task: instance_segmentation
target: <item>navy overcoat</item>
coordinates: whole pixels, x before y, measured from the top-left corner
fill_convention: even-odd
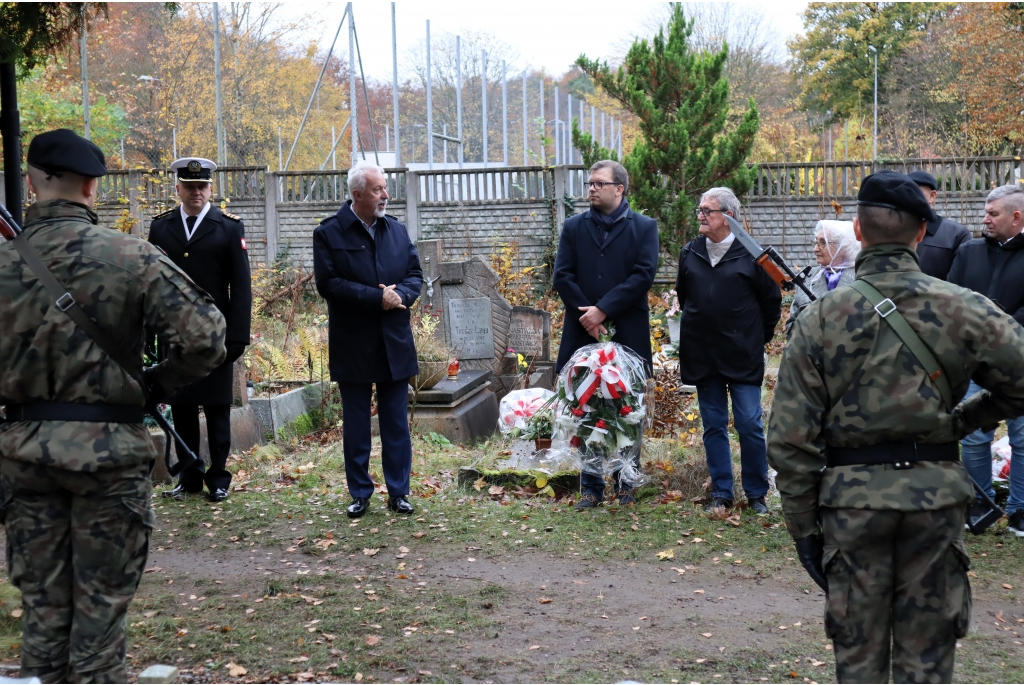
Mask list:
[[[377,221],[375,242],[353,211],[349,200],[334,216],[325,219],[313,232],[314,273],[317,290],[328,303],[330,368],[331,380],[341,383],[367,383],[410,378],[418,373],[417,357],[410,324],[410,310],[421,292],[422,272],[417,252],[404,225],[393,216],[387,215]],[[384,310],[382,306],[383,293],[378,284],[394,285],[407,309]]]
[[[650,374],[652,367],[649,318],[648,293],[653,284],[659,260],[659,241],[656,221],[627,208],[624,218],[615,223],[607,233],[590,218],[592,209],[567,219],[563,225],[554,269],[553,286],[567,306],[557,364],[559,372],[577,349],[597,341],[587,333],[579,321],[579,306],[598,306],[614,324],[616,332],[613,340],[631,349],[645,360]]]

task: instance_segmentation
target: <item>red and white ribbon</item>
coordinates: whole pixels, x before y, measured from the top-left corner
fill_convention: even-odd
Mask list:
[[[581,406],[586,404],[589,399],[596,394],[606,399],[619,399],[626,394],[630,394],[630,390],[626,383],[621,370],[615,361],[618,352],[612,344],[593,352],[586,358],[581,360],[574,365],[573,375],[584,374],[584,378],[577,392],[578,401]],[[572,393],[572,383],[568,389]]]

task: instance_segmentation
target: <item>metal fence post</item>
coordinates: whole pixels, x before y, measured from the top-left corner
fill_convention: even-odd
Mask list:
[[[566,186],[566,177],[569,171],[566,166],[556,166],[552,169],[554,177],[554,193],[553,197],[555,212],[556,232],[560,234],[565,218],[565,206],[563,201],[565,196]]]
[[[415,244],[420,238],[419,201],[420,203],[420,174],[411,170],[406,170],[406,225],[411,241]]]
[[[264,176],[264,205],[266,256],[266,265],[272,265],[277,258],[279,230],[277,205],[281,197],[281,176],[277,173],[268,170]]]
[[[130,234],[139,236],[143,235],[143,215],[139,201],[139,187],[142,182],[141,172],[135,168],[128,171],[127,185],[130,216],[136,219],[136,225]]]

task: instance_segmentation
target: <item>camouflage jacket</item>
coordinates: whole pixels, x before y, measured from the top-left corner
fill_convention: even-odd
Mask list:
[[[205,375],[225,358],[225,320],[208,296],[155,247],[140,239],[97,226],[97,215],[84,205],[58,200],[38,203],[27,210],[24,234],[51,272],[68,288],[85,312],[142,363],[143,325],[167,337],[171,348],[169,357],[154,374],[156,379],[168,393]],[[47,292],[10,243],[0,243],[0,403],[64,402],[143,405],[144,397],[136,382],[52,302]],[[140,424],[37,421],[0,423],[0,456],[84,472],[145,462],[158,456],[147,429]]]
[[[898,470],[889,465],[826,466],[826,446],[851,448],[889,442],[948,443],[979,426],[1024,413],[1024,329],[984,296],[921,273],[916,252],[906,245],[888,244],[864,248],[856,259],[856,273],[890,298],[947,372],[956,403],[964,398],[971,378],[987,390],[960,404],[960,417],[944,406],[939,391],[894,331],[859,293],[850,288],[838,288],[802,310],[782,359],[770,416],[767,440],[769,463],[775,468],[788,529],[796,539],[818,531],[818,507],[914,511],[938,509],[968,503],[974,494],[966,472],[959,462],[918,462],[912,469]]]

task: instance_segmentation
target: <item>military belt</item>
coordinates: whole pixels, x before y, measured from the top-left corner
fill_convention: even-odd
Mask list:
[[[896,469],[908,469],[913,467],[915,462],[925,461],[932,462],[954,462],[959,460],[959,444],[955,441],[941,444],[905,442],[891,442],[853,448],[826,447],[827,463],[828,467],[862,465],[891,465]]]
[[[27,421],[75,421],[86,422],[142,424],[145,412],[143,407],[135,405],[111,404],[92,404],[61,402],[38,402],[32,403],[5,405],[6,422]]]

